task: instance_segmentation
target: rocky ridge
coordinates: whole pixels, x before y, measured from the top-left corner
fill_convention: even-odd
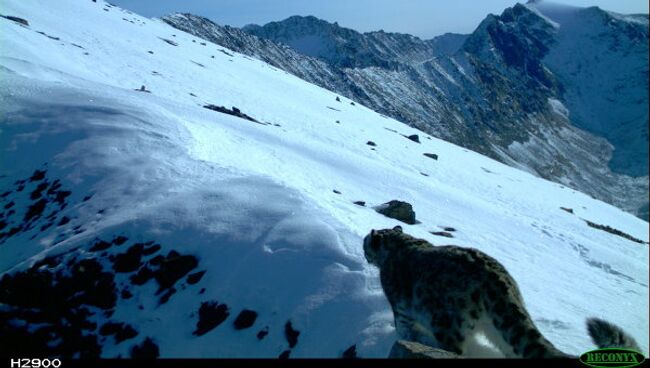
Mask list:
[[[177,28],[247,55],[255,57],[319,86],[324,87],[431,134],[545,178],[584,192],[644,218],[648,215],[648,170],[621,170],[615,153],[621,152],[622,138],[617,140],[574,120],[571,107],[571,84],[558,62],[549,61],[557,52],[557,45],[565,41],[556,23],[544,15],[533,5],[518,4],[499,15],[489,15],[470,36],[444,35],[432,40],[422,40],[413,36],[380,31],[363,34],[313,17],[295,17],[261,26],[250,25],[242,29],[218,25],[205,18],[188,14],[173,14],[162,19]],[[606,27],[617,15],[595,8],[584,8],[602,34],[590,41],[595,44],[618,39],[623,54],[643,55],[644,46],[647,54],[647,32],[637,18],[615,18],[625,26]],[[647,140],[647,111],[641,113],[626,124],[626,131],[638,131],[640,141]],[[647,156],[647,145],[636,145],[636,152],[625,157]],[[647,93],[639,99],[647,102]]]

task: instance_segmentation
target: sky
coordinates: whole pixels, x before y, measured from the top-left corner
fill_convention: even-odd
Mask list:
[[[147,17],[156,17],[176,12],[188,12],[206,17],[219,24],[239,27],[249,24],[265,24],[272,21],[282,20],[293,15],[311,15],[362,32],[382,30],[389,32],[409,33],[425,39],[448,32],[461,33],[471,33],[488,13],[499,14],[506,8],[516,4],[515,0],[348,0],[111,0],[112,3]],[[623,13],[648,13],[648,0],[554,0],[559,2],[577,6],[598,6],[603,9]]]

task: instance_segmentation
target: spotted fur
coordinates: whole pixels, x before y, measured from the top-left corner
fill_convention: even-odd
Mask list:
[[[503,266],[495,259],[476,249],[453,246],[433,246],[425,240],[406,235],[399,226],[392,229],[373,231],[364,239],[364,253],[367,260],[379,268],[382,287],[393,309],[397,333],[401,339],[411,340],[466,356],[487,356],[486,351],[476,339],[477,333],[483,333],[494,346],[506,357],[541,358],[565,358],[570,356],[555,348],[552,343],[541,334],[528,313],[516,282]],[[601,324],[597,326],[600,333],[599,342],[615,339],[619,341],[629,341],[629,337],[620,329]],[[610,337],[615,331],[619,337]],[[596,340],[590,327],[590,335]],[[596,326],[592,321],[588,326]]]

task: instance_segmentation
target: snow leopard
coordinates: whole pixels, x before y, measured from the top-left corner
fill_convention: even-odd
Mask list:
[[[539,332],[527,310],[517,283],[500,262],[477,249],[454,246],[434,246],[425,240],[416,238],[403,232],[401,226],[391,229],[373,230],[364,238],[363,247],[366,260],[379,268],[381,285],[393,311],[395,327],[399,338],[446,350],[463,356],[486,357],[504,356],[510,358],[575,358],[558,349]],[[587,329],[594,343],[599,347],[612,347],[627,348],[640,351],[636,341],[617,326],[597,318],[588,318]],[[488,348],[476,338],[479,333],[483,334],[498,351]]]

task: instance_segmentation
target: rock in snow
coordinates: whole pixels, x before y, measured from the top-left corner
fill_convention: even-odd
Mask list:
[[[388,217],[393,218],[408,224],[416,224],[415,212],[414,212],[411,204],[409,203],[397,200],[393,200],[376,207],[375,208],[376,211]]]
[[[22,18],[13,16],[8,16],[0,15],[0,17],[13,21],[25,26],[29,26],[29,22],[26,20]]]

